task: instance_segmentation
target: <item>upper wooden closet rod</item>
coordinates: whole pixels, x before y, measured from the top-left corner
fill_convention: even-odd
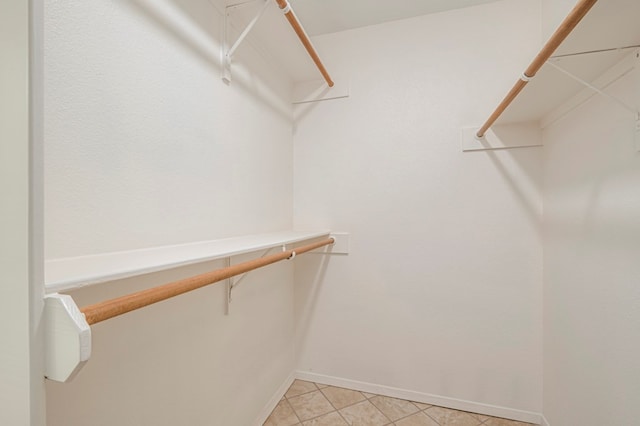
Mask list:
[[[569,14],[564,20],[520,78],[482,127],[478,131],[476,135],[478,138],[482,138],[488,130],[528,83],[537,73],[544,64],[588,12],[598,0],[580,0]]]
[[[336,241],[333,237],[279,253],[234,265],[173,282],[113,299],[86,306],[79,310],[85,315],[86,322],[91,325],[114,317],[176,296],[256,269],[265,266],[287,259],[291,259],[300,254],[328,245],[332,244]]]
[[[320,59],[304,30],[297,19],[290,6],[287,0],[276,0],[277,4],[284,12],[285,16],[296,33],[327,83],[329,87],[333,87],[334,83]]]

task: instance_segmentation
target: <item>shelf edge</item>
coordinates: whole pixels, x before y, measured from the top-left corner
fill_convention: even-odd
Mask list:
[[[329,235],[331,231],[324,230],[320,231],[286,231],[252,235],[216,240],[202,241],[191,243],[156,247],[84,256],[56,259],[45,261],[45,278],[48,270],[51,275],[51,268],[59,269],[52,275],[58,275],[53,278],[45,281],[45,289],[47,294],[63,291],[67,291],[127,278],[225,258],[267,249],[283,245],[292,244]],[[130,256],[138,256],[143,264],[146,258],[146,265],[139,267],[132,267],[128,265],[118,265],[118,259]],[[90,264],[98,262],[105,264],[114,263],[114,267],[105,267],[106,271],[91,273]],[[215,246],[207,253],[206,249],[191,256],[179,255],[184,252],[197,247],[207,245]],[[159,257],[172,257],[177,260],[171,261],[151,262],[147,259],[152,256]],[[65,273],[64,270],[89,270],[89,272],[74,273]],[[227,250],[220,249],[225,243],[231,247]],[[247,244],[240,244],[246,239]],[[258,242],[251,244],[252,239]],[[171,255],[174,250],[176,255]]]

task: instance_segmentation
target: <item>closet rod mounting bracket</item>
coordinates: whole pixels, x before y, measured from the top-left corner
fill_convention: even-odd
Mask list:
[[[50,380],[61,382],[68,382],[78,373],[91,356],[91,329],[85,318],[71,296],[56,293],[47,295],[44,299],[45,349],[45,377]]]
[[[230,10],[236,7],[244,5],[251,2],[240,3],[236,5],[228,6],[225,11],[224,19],[223,38],[223,43],[221,51],[221,60],[223,72],[222,79],[226,84],[231,84],[231,66],[233,55],[239,46],[240,46],[263,15],[267,8],[272,3],[268,0],[260,0],[263,1],[263,5],[254,18],[250,21],[234,43],[230,46],[229,39],[230,15]]]

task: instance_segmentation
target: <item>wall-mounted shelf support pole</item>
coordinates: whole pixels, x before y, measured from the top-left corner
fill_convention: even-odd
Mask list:
[[[229,9],[232,7],[237,7],[238,5],[230,6],[226,8],[224,19],[224,40],[222,50],[223,78],[222,76],[223,81],[228,85],[231,81],[231,64],[233,55],[237,49],[245,39],[263,15],[267,8],[272,3],[268,0],[263,0],[264,4],[257,14],[249,23],[239,36],[237,40],[229,47],[228,39],[229,21]],[[239,5],[243,5],[247,3],[241,3]]]

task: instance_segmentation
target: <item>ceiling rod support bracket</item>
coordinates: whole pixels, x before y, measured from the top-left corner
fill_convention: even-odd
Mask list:
[[[595,86],[581,78],[575,75],[551,61],[550,60],[546,63],[551,66],[560,72],[579,83],[592,90],[598,94],[612,101],[620,106],[625,109],[631,112],[636,118],[636,120],[640,120],[640,111],[637,109],[627,104],[623,101],[612,95]]]
[[[249,23],[241,33],[233,45],[229,46],[229,40],[230,14],[229,10],[233,6],[229,6],[225,9],[223,36],[224,36],[221,57],[223,72],[222,80],[227,84],[231,84],[231,64],[233,55],[238,48],[246,38],[262,16],[271,2],[268,0],[263,0],[264,4],[260,10],[256,15]],[[238,5],[243,5],[247,3],[242,3]]]

